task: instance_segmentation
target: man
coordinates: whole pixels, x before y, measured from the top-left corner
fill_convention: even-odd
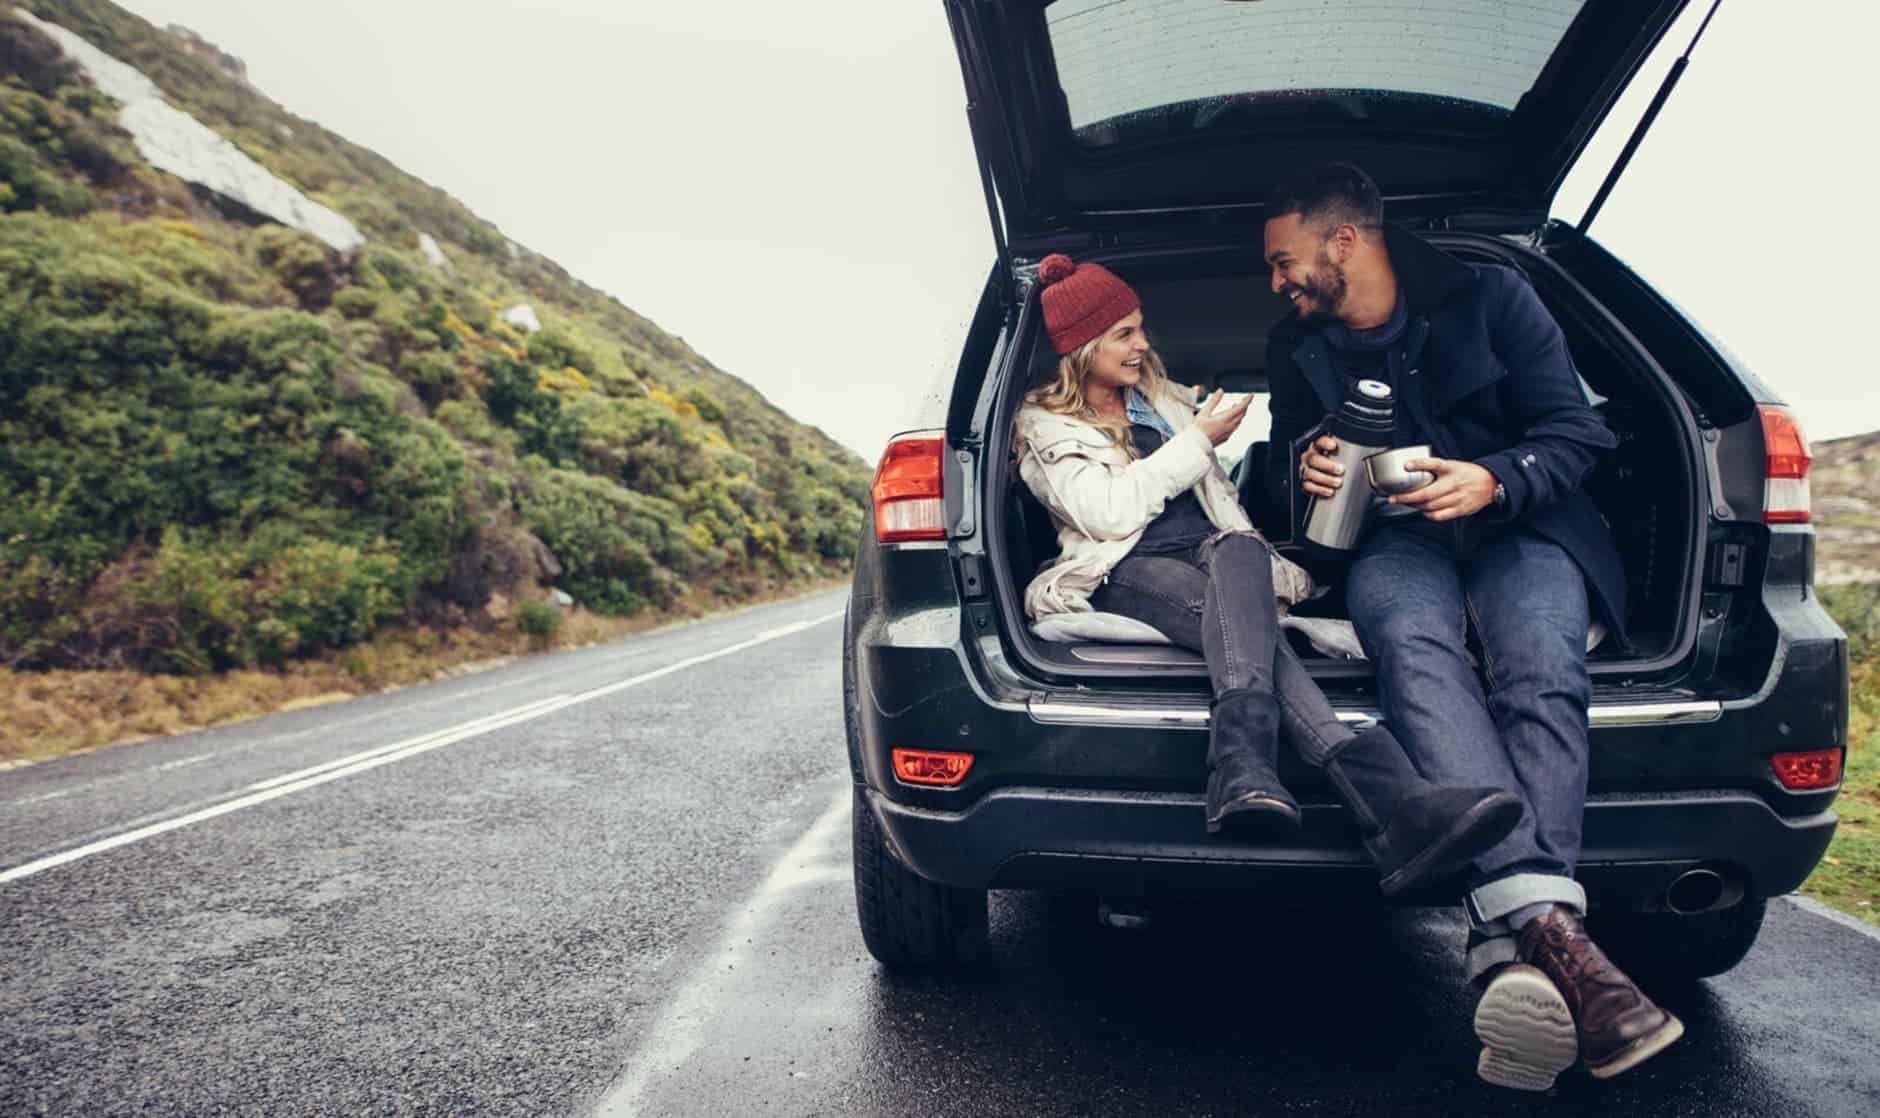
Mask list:
[[[1298,310],[1270,336],[1266,362],[1272,419],[1268,481],[1279,507],[1287,507],[1294,478],[1305,494],[1329,498],[1342,483],[1334,438],[1321,434],[1295,458],[1295,449],[1361,378],[1390,383],[1396,401],[1394,446],[1429,444],[1437,457],[1407,464],[1436,474],[1432,484],[1396,498],[1362,540],[1345,579],[1349,615],[1377,668],[1382,710],[1425,776],[1440,783],[1505,788],[1523,798],[1526,817],[1507,838],[1476,859],[1468,877],[1469,973],[1484,986],[1474,1023],[1484,1045],[1478,1074],[1499,1085],[1542,1091],[1578,1056],[1598,1078],[1615,1075],[1660,1052],[1682,1034],[1681,1022],[1652,1003],[1585,935],[1585,893],[1575,879],[1588,770],[1586,639],[1595,616],[1622,637],[1625,586],[1618,554],[1603,520],[1580,484],[1614,438],[1587,400],[1558,326],[1522,275],[1510,268],[1462,263],[1404,230],[1385,227],[1377,185],[1357,167],[1333,163],[1282,186],[1267,203],[1264,246],[1273,288]],[[1479,677],[1465,643],[1472,633],[1481,654]]]

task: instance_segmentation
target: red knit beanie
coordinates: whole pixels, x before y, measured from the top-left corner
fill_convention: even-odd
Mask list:
[[[1061,355],[1067,354],[1101,334],[1141,305],[1138,295],[1129,285],[1101,265],[1089,262],[1077,264],[1063,254],[1051,254],[1039,263],[1038,275],[1044,286],[1041,295],[1046,327],[1056,351]]]

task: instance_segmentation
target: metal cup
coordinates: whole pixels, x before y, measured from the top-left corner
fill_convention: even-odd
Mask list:
[[[1403,464],[1413,459],[1433,457],[1431,447],[1427,445],[1415,445],[1389,449],[1367,457],[1365,463],[1368,479],[1374,491],[1385,497],[1411,492],[1435,480],[1434,473],[1422,470],[1406,470]]]

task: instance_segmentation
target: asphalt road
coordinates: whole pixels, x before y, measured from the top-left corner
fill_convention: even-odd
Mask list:
[[[1098,927],[1088,910],[1022,894],[995,896],[992,965],[976,981],[947,984],[891,978],[866,956],[854,927],[840,711],[838,595],[824,595],[364,700],[0,773],[0,1114],[883,1115],[1457,1114],[1834,1115],[1880,1112],[1880,938],[1782,901],[1746,964],[1699,987],[1661,993],[1689,1028],[1684,1042],[1634,1073],[1605,1084],[1571,1072],[1549,1097],[1512,1094],[1477,1084],[1455,916],[1437,911],[1174,910],[1138,934]]]

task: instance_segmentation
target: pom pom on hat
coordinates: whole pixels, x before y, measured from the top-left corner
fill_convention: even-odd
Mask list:
[[[1052,254],[1045,257],[1039,264],[1038,275],[1041,282],[1048,286],[1068,278],[1076,271],[1076,266],[1070,257],[1063,254]]]
[[[1047,331],[1055,349],[1060,355],[1067,354],[1099,335],[1140,307],[1139,296],[1129,285],[1100,264],[1088,262],[1077,264],[1064,254],[1050,254],[1039,262],[1038,275],[1043,287],[1040,297]]]

